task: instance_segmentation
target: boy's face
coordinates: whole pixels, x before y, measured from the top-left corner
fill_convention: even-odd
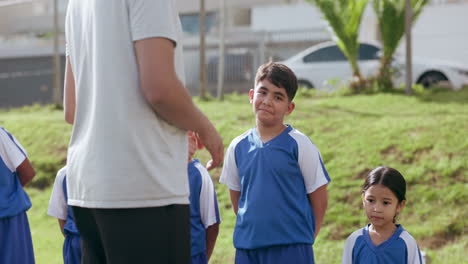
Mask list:
[[[276,86],[266,79],[264,79],[256,84],[255,89],[249,91],[250,102],[253,106],[253,110],[255,114],[257,122],[257,125],[269,126],[282,125],[283,123],[284,116],[289,115],[294,109],[294,103],[289,101],[287,94],[285,89]]]

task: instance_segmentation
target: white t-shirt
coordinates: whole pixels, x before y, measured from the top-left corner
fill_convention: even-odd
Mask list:
[[[66,167],[64,167],[58,171],[55,179],[50,199],[47,214],[58,219],[65,220],[67,219],[68,212],[68,208],[64,193],[63,186],[64,177],[66,176]]]
[[[130,208],[163,206],[171,204],[188,204],[187,160],[188,156],[186,132],[163,121],[151,108],[141,91],[134,45],[134,41],[154,37],[164,37],[176,43],[175,64],[178,77],[183,81],[183,65],[180,21],[173,1],[162,0],[70,0],[66,17],[66,33],[67,51],[75,78],[76,96],[76,110],[74,127],[69,147],[67,165],[67,185],[70,205],[91,208]]]

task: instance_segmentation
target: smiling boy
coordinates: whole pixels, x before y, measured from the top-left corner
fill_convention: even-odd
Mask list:
[[[227,150],[220,182],[228,186],[234,211],[237,216],[234,234],[234,245],[236,249],[235,264],[251,263],[314,263],[312,246],[321,226],[327,206],[327,193],[326,188],[330,180],[318,150],[309,138],[291,126],[284,124],[284,117],[292,113],[296,105],[292,101],[297,90],[297,80],[293,72],[283,64],[270,62],[259,67],[255,80],[255,88],[248,93],[256,120],[256,126],[233,140]]]

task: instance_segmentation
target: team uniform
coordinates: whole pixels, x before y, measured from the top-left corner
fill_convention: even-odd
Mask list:
[[[188,169],[190,192],[191,242],[191,264],[207,264],[206,245],[206,228],[221,221],[217,201],[216,194],[210,175],[204,166],[196,159],[194,159],[188,164]]]
[[[369,234],[369,225],[356,231],[350,235],[346,241],[343,254],[342,264],[392,264],[396,263],[401,264],[424,264],[424,262],[419,249],[415,240],[401,225],[397,225],[397,229],[390,238],[378,246],[375,246],[372,241]]]
[[[67,205],[68,196],[66,186],[66,166],[65,168],[60,169],[56,177],[53,188],[49,204],[48,215],[65,221],[65,224],[63,232],[65,235],[65,239],[63,247],[63,258],[65,264],[81,264],[81,241],[79,233],[74,221],[73,214],[71,207]]]
[[[311,245],[314,243],[315,217],[307,195],[320,187],[329,183],[330,179],[322,161],[319,151],[309,138],[297,130],[288,125],[281,134],[267,142],[262,142],[255,127],[251,129],[232,141],[227,151],[220,182],[225,184],[232,190],[240,192],[239,204],[233,240],[236,250],[236,263],[278,263],[278,259],[287,259],[289,263],[313,263],[313,253]]]
[[[27,158],[27,154],[24,149],[14,137],[2,127],[0,127],[0,263],[18,263],[27,264],[34,263],[34,255],[31,234],[28,220],[26,212],[32,205],[29,197],[23,189],[15,169]]]

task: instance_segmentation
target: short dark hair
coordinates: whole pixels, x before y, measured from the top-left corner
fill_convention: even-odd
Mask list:
[[[406,196],[406,182],[404,178],[398,170],[388,167],[377,167],[368,174],[362,187],[362,191],[363,193],[367,190],[374,185],[380,184],[390,189],[394,193],[397,198],[399,203],[406,199],[405,194]]]
[[[294,73],[290,68],[283,64],[273,62],[269,62],[260,66],[257,71],[255,79],[255,85],[262,81],[266,79],[267,80],[276,86],[285,89],[288,97],[289,101],[292,101],[296,93],[298,88],[297,79]]]

